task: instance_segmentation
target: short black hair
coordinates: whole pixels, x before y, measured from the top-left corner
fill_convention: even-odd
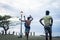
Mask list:
[[[27,17],[28,21],[31,17]]]
[[[49,15],[50,11],[49,13],[49,10],[46,10],[46,15]]]

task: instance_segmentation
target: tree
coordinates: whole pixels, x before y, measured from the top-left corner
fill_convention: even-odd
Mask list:
[[[0,14],[0,27],[2,27],[4,30],[6,35],[7,33],[7,31],[9,28],[10,21],[6,20],[12,17],[8,15],[2,16]]]

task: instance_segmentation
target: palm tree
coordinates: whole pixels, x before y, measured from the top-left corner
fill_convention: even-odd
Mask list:
[[[4,30],[6,35],[7,33],[7,31],[9,28],[10,21],[6,20],[12,17],[8,15],[2,16],[0,14],[0,27],[2,27]]]

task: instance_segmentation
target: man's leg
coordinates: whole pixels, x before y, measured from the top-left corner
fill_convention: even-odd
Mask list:
[[[25,28],[25,34],[26,40],[28,40],[28,36],[27,31],[28,33],[27,28]]]
[[[25,34],[26,40],[28,40],[28,33],[26,31]]]
[[[48,40],[48,33],[45,33],[46,37],[46,40]]]
[[[29,34],[30,29],[26,29],[26,39],[28,40]]]
[[[29,32],[27,32],[27,40],[28,40]]]
[[[44,27],[45,29],[46,40],[48,40],[48,28],[46,27]]]
[[[49,34],[49,39],[52,40],[52,33]]]
[[[49,40],[52,40],[52,30],[50,28],[49,35]]]

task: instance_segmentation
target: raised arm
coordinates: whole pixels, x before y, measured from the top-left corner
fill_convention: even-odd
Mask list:
[[[39,21],[44,27],[44,24],[42,22],[43,18],[42,17]]]
[[[34,20],[32,19],[34,18],[30,18],[30,21]]]
[[[18,19],[21,20],[19,21],[25,22],[25,20]]]
[[[33,19],[33,18],[30,14],[30,21],[34,20]]]

